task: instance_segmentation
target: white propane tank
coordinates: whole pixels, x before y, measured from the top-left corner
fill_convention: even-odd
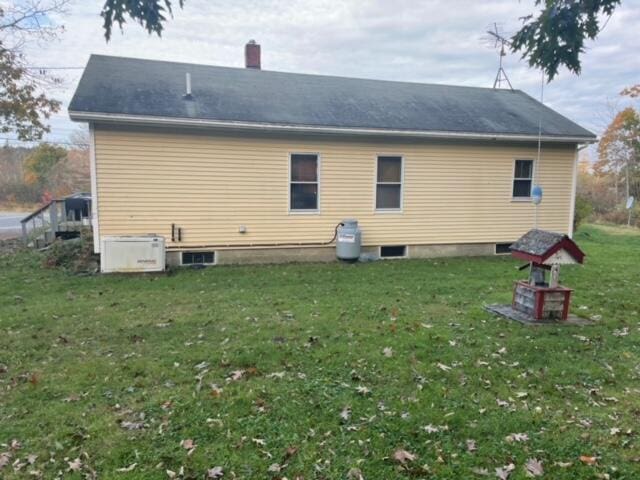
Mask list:
[[[353,219],[344,219],[338,227],[336,241],[336,254],[338,259],[352,262],[357,261],[360,256],[361,250],[361,232],[358,226],[357,220]]]

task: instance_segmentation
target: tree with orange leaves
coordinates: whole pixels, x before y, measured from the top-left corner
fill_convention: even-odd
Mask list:
[[[625,196],[623,201],[631,195],[638,196],[640,188],[640,114],[633,107],[628,107],[618,113],[602,135],[598,148],[599,159],[594,166],[595,173],[599,175],[610,174],[617,178],[616,189]],[[623,184],[622,192],[618,189]]]

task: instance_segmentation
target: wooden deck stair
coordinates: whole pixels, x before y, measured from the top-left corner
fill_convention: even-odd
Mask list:
[[[22,239],[25,246],[29,246],[35,248],[42,248],[50,244],[57,238],[71,238],[78,235],[82,228],[91,225],[90,219],[91,215],[77,219],[75,212],[67,212],[65,199],[55,199],[50,202],[21,220],[22,234]]]

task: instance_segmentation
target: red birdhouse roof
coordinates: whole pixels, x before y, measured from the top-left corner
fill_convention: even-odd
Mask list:
[[[565,250],[573,259],[577,263],[582,264],[584,260],[585,254],[577,245],[573,240],[566,235],[559,233],[536,229],[532,229],[523,236],[510,247],[513,257],[536,263],[542,264],[553,255],[561,250]]]

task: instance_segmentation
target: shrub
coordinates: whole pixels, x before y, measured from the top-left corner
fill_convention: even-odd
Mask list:
[[[578,195],[575,200],[574,223],[574,230],[577,230],[580,225],[585,221],[589,219],[593,212],[593,206],[589,200],[582,196]]]
[[[91,229],[83,229],[80,234],[79,238],[66,240],[58,239],[50,245],[46,252],[43,264],[48,268],[59,268],[74,273],[96,273],[99,268],[99,257],[93,253],[93,241]]]

